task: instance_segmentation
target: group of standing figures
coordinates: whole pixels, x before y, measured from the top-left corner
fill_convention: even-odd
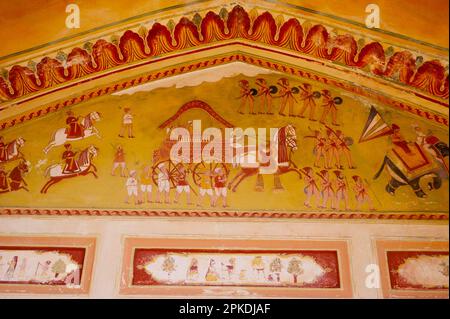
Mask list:
[[[346,162],[348,169],[355,169],[356,167],[353,162],[350,146],[353,144],[353,138],[344,135],[343,131],[339,130],[333,130],[332,128],[325,125],[326,131],[318,130],[311,130],[312,135],[303,136],[306,138],[310,138],[314,140],[313,156],[315,156],[314,167],[320,168],[331,169],[335,168],[338,169],[344,169],[344,162]]]
[[[248,112],[253,115],[260,114],[265,114],[274,115],[274,99],[281,99],[278,112],[279,116],[285,116],[286,108],[288,112],[287,116],[305,118],[307,115],[310,121],[317,121],[316,114],[317,102],[315,101],[322,97],[322,114],[319,120],[324,125],[330,117],[332,125],[339,125],[337,118],[338,111],[338,107],[343,101],[341,97],[333,97],[330,91],[326,89],[320,91],[313,91],[312,84],[306,83],[296,86],[291,86],[289,80],[285,78],[280,78],[275,85],[269,85],[264,78],[258,78],[254,81],[257,88],[251,88],[249,80],[239,80],[240,96],[238,97],[241,101],[238,112],[243,115],[248,105]],[[298,101],[302,102],[301,108],[296,112],[294,106]],[[257,110],[255,108],[255,98],[259,98],[259,106]],[[299,100],[294,96],[299,94]]]
[[[199,207],[202,207],[205,201],[208,201],[210,206],[215,207],[221,199],[222,207],[228,207],[227,198],[228,192],[226,184],[227,184],[228,173],[222,166],[211,169],[206,168],[195,173],[197,178],[190,178],[192,172],[191,165],[179,163],[175,165],[169,161],[162,161],[154,165],[144,164],[139,172],[137,169],[128,169],[126,162],[126,157],[124,149],[122,145],[118,145],[115,152],[111,174],[115,177],[118,170],[121,177],[127,177],[125,181],[126,195],[125,203],[130,203],[132,200],[135,205],[147,203],[161,203],[168,204],[173,203],[177,204],[183,196],[185,198],[186,204],[191,205],[195,204]],[[192,194],[197,197],[195,203],[192,198]],[[173,202],[171,199],[171,195],[174,191]]]
[[[343,171],[337,170],[332,171],[335,176],[334,180],[328,170],[322,170],[316,173],[312,167],[305,167],[301,170],[304,175],[305,186],[304,191],[306,198],[304,205],[309,208],[312,207],[311,203],[312,199],[315,199],[315,205],[319,208],[330,208],[333,210],[350,209],[349,200],[350,185]],[[352,191],[353,191],[356,203],[356,210],[361,210],[366,203],[370,211],[375,209],[370,193],[370,189],[367,182],[362,177],[357,175],[352,175],[353,184]]]

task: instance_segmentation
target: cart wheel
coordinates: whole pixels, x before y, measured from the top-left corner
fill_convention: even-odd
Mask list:
[[[158,185],[158,176],[161,171],[160,166],[163,162],[167,168],[170,185],[171,190],[172,189],[176,188],[176,182],[175,175],[176,177],[177,168],[175,164],[170,160],[165,160],[158,162],[152,169],[152,179],[155,185]]]
[[[199,187],[201,186],[202,175],[209,172],[211,173],[210,178],[209,177],[211,188],[213,185],[213,176],[212,176],[215,169],[221,167],[225,173],[225,174],[228,178],[229,172],[229,170],[226,164],[222,163],[209,163],[207,164],[202,161],[201,163],[196,164],[192,172],[192,176],[195,184]]]

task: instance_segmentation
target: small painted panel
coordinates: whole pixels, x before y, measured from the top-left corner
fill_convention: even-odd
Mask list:
[[[384,285],[383,290],[386,297],[448,297],[449,281],[449,261],[448,242],[387,242],[380,241],[377,244],[381,267],[382,280]]]
[[[221,295],[233,295],[263,297],[299,297],[303,296],[318,297],[342,297],[351,295],[346,241],[297,241],[235,240],[159,239],[127,238],[125,242],[125,256],[123,269],[121,294],[174,295],[186,294],[210,296]]]
[[[388,251],[387,256],[390,272],[391,287],[395,289],[424,289],[428,290],[439,289],[448,289],[449,285],[449,252],[412,252]]]
[[[283,287],[334,288],[340,288],[337,251],[285,251],[281,252],[263,251],[178,250],[136,249],[134,257],[133,285],[171,285],[254,286]]]
[[[47,293],[83,293],[87,292],[90,275],[92,271],[93,251],[95,243],[94,239],[75,238],[13,237],[0,237],[0,292]]]

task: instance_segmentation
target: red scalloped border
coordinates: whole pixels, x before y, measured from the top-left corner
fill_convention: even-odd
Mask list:
[[[449,75],[439,60],[426,61],[420,64],[412,52],[404,50],[388,54],[379,42],[372,42],[360,47],[354,37],[350,34],[334,36],[330,35],[325,26],[317,24],[305,31],[298,19],[292,18],[278,25],[272,15],[267,11],[252,19],[245,9],[237,4],[223,20],[219,15],[211,11],[206,14],[197,25],[186,17],[181,18],[174,28],[172,33],[166,26],[156,22],[144,36],[127,29],[116,44],[103,39],[97,40],[90,51],[76,47],[68,54],[65,65],[55,58],[45,57],[36,65],[36,72],[25,66],[15,65],[10,69],[6,80],[0,76],[0,100],[12,101],[67,82],[78,79],[133,62],[150,59],[178,51],[232,39],[243,39],[256,43],[287,49],[301,54],[342,64],[352,68],[362,70],[366,73],[390,79],[440,99],[449,100]],[[448,103],[436,102],[447,107]]]

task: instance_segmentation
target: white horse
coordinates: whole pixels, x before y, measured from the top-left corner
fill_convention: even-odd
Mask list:
[[[54,164],[47,168],[45,172],[45,176],[49,176],[50,180],[45,184],[41,190],[41,193],[46,193],[49,188],[53,185],[64,179],[79,176],[83,176],[88,174],[92,174],[97,178],[96,172],[97,170],[95,166],[93,165],[92,160],[93,157],[97,156],[98,152],[96,146],[91,145],[81,152],[77,160],[79,171],[71,173],[63,173],[64,165],[62,164]]]
[[[99,122],[101,118],[98,112],[94,111],[85,116],[80,123],[83,128],[83,135],[79,137],[75,138],[67,138],[66,128],[61,128],[56,131],[53,135],[52,139],[47,146],[43,150],[46,155],[51,148],[65,144],[68,141],[80,140],[94,135],[101,139],[99,132],[95,126],[94,127],[95,122]]]
[[[242,153],[236,155],[234,161],[241,169],[233,179],[228,183],[228,188],[235,192],[240,183],[249,176],[257,175],[257,181],[256,190],[262,190],[264,186],[261,174],[273,174],[275,189],[279,190],[283,189],[279,176],[291,172],[296,172],[301,179],[301,173],[295,164],[290,160],[290,151],[294,152],[298,147],[295,126],[289,125],[281,128],[272,136],[271,143],[266,147],[260,144],[259,148],[260,156],[266,160],[262,163],[258,161],[257,152],[254,146],[249,148],[245,147]]]
[[[24,146],[25,141],[22,137],[18,137],[18,138],[12,141],[6,145],[6,158],[4,161],[0,161],[0,163],[9,161],[20,158],[23,158],[23,154],[20,152],[20,148]]]
[[[288,147],[294,151],[297,149],[297,140],[295,128],[290,124],[279,129],[271,138],[270,143],[262,144],[256,146],[256,144],[250,145],[244,145],[244,138],[243,136],[234,143],[235,154],[233,164],[242,168],[258,168],[260,174],[274,174],[279,166],[288,166],[289,164],[287,154],[283,158],[279,158],[279,148],[285,149]],[[279,135],[282,130],[283,134]],[[279,162],[280,159],[283,162]]]

